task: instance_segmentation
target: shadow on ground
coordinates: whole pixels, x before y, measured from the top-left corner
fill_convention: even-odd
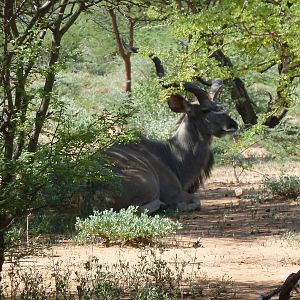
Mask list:
[[[176,246],[182,248],[199,247],[204,249],[197,250],[203,264],[207,268],[209,277],[214,277],[224,267],[223,272],[235,275],[233,282],[233,293],[228,299],[257,299],[258,296],[268,294],[283,283],[290,273],[299,271],[300,253],[297,248],[300,242],[300,203],[290,199],[282,199],[270,202],[260,203],[253,199],[249,199],[249,192],[244,187],[244,195],[240,198],[235,197],[234,188],[232,184],[221,183],[216,186],[211,185],[206,189],[201,191],[201,211],[188,213],[179,216],[179,221],[183,224],[183,228],[179,234],[183,237],[180,241],[176,240]],[[272,243],[283,240],[280,252],[275,255],[273,248]],[[300,299],[300,294],[296,294],[292,299]],[[293,239],[297,239],[297,243],[293,244]],[[243,255],[239,256],[239,251],[243,251]],[[213,262],[208,264],[210,258]],[[265,248],[264,243],[269,243]],[[218,248],[214,251],[214,245]],[[282,267],[279,274],[279,266]],[[289,246],[293,247],[292,251]]]
[[[248,199],[247,191],[241,199],[234,196],[234,190],[231,183],[229,185],[212,189],[209,188],[201,192],[201,203],[202,207],[201,211],[189,213],[180,216],[180,222],[184,223],[184,228],[181,233],[191,236],[216,237],[228,237],[238,239],[241,241],[255,238],[258,236],[269,236],[282,235],[288,233],[300,233],[300,203],[289,199],[285,199],[278,201],[260,203],[255,200]]]

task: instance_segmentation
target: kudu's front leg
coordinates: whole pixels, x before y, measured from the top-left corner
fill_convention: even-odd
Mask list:
[[[152,214],[162,209],[166,208],[166,204],[158,199],[141,206],[139,206],[138,210],[140,213],[147,212],[148,214]]]
[[[184,201],[180,202],[177,204],[177,208],[181,211],[191,211],[200,210],[201,208],[201,204],[199,196],[199,193],[190,194],[186,192],[183,192],[184,197]]]

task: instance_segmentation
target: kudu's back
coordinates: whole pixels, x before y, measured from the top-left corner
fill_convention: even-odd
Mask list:
[[[105,207],[118,210],[132,205],[138,206],[143,210],[147,209],[151,213],[163,208],[178,208],[184,210],[190,210],[199,208],[200,204],[193,194],[188,193],[189,189],[194,183],[208,176],[213,163],[213,155],[210,148],[211,142],[213,136],[221,137],[229,133],[235,132],[238,128],[237,123],[226,114],[212,99],[215,95],[209,94],[191,83],[187,83],[183,86],[197,97],[198,102],[192,104],[179,95],[173,95],[169,98],[168,103],[171,110],[178,113],[185,113],[185,117],[173,137],[165,141],[142,139],[138,143],[115,146],[108,150],[108,155],[113,164],[113,170],[119,180],[120,186],[110,193],[105,199]]]

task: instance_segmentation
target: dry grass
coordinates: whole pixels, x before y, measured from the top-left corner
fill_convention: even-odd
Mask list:
[[[281,284],[290,273],[295,272],[299,269],[300,257],[299,247],[300,243],[300,207],[299,202],[287,199],[260,203],[253,197],[252,192],[260,193],[263,176],[266,172],[270,175],[279,176],[283,171],[290,175],[300,175],[299,161],[283,164],[271,162],[263,162],[256,165],[254,170],[246,171],[241,178],[241,183],[237,184],[231,168],[222,166],[215,168],[212,176],[200,192],[202,211],[176,216],[184,227],[178,234],[164,239],[163,248],[154,248],[142,249],[116,246],[107,248],[99,244],[84,246],[77,245],[70,241],[62,241],[46,251],[44,256],[28,256],[20,261],[20,269],[24,271],[37,270],[43,277],[45,286],[52,280],[52,291],[56,291],[53,271],[56,266],[66,274],[69,274],[70,282],[68,291],[72,290],[72,296],[77,290],[76,273],[80,272],[85,279],[86,262],[93,258],[102,269],[117,274],[124,274],[118,279],[123,285],[126,280],[125,274],[139,274],[138,267],[143,269],[144,274],[139,284],[146,289],[146,285],[141,284],[148,280],[149,272],[157,271],[150,281],[154,282],[164,274],[166,290],[170,290],[170,282],[176,285],[176,299],[227,299],[254,299],[259,295],[270,291],[275,287]],[[158,290],[152,291],[152,296],[145,299],[174,299],[173,295],[165,298],[161,295],[154,295]],[[4,265],[5,282],[9,283],[10,262]],[[243,188],[243,195],[237,199],[234,192],[237,187]],[[133,299],[142,299],[137,297],[136,290],[129,292],[127,285],[125,299],[131,292]],[[106,299],[119,299],[117,298],[102,298]],[[91,282],[89,278],[85,282]]]

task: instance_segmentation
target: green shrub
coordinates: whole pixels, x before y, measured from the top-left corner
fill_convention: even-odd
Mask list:
[[[281,159],[289,158],[292,156],[298,156],[299,150],[300,128],[298,124],[292,122],[292,119],[284,119],[279,125],[274,128],[267,128],[263,139],[262,140],[263,145],[272,155]]]
[[[100,237],[106,243],[127,243],[131,244],[148,243],[154,242],[158,239],[172,233],[181,228],[181,223],[172,221],[172,220],[155,215],[154,217],[150,216],[145,213],[138,215],[138,208],[131,206],[126,209],[122,209],[118,212],[114,212],[112,209],[103,211],[104,212],[95,211],[94,214],[83,220],[77,217],[75,228],[78,233],[77,240],[81,242],[88,241],[92,241]]]
[[[265,178],[263,183],[265,192],[271,192],[272,196],[286,198],[295,199],[300,196],[300,178],[297,176],[291,176],[283,175],[278,179],[267,177]]]
[[[76,217],[72,213],[72,212],[67,214],[59,213],[51,211],[50,213],[40,213],[33,216],[29,221],[29,232],[31,236],[36,236],[40,234],[55,233],[57,234],[62,233],[66,234],[74,232],[74,222]]]

